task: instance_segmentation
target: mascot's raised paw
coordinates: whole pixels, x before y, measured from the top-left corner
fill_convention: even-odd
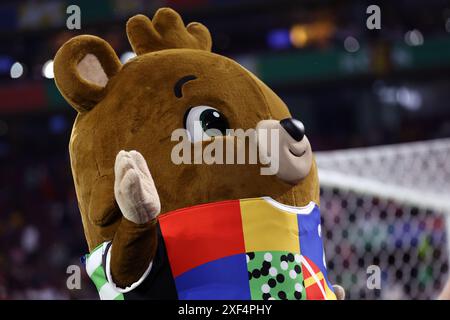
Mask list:
[[[333,289],[336,296],[337,300],[344,300],[345,298],[345,291],[343,287],[339,285],[333,285]]]
[[[145,160],[139,152],[135,151],[126,152],[122,150],[117,154],[115,164],[115,178],[114,191],[116,200],[123,215],[128,220],[137,224],[143,224],[155,218],[160,213],[161,207],[160,200],[152,177]]]

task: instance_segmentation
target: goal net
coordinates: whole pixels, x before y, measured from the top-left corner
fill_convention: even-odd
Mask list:
[[[329,271],[330,281],[344,286],[348,299],[435,299],[443,287],[448,277],[449,253],[448,237],[450,229],[450,139],[435,140],[403,144],[316,153],[321,185],[321,207],[325,238],[324,239]],[[367,283],[370,276],[380,274],[380,286],[378,290]],[[375,274],[371,266],[377,266],[380,272]]]

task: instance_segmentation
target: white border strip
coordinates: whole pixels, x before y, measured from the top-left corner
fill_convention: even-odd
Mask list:
[[[307,205],[302,207],[298,207],[286,205],[279,202],[270,197],[260,197],[264,200],[273,206],[281,210],[289,212],[295,214],[299,214],[306,215],[310,214],[313,210],[316,204],[312,201]]]
[[[119,293],[126,293],[131,291],[141,284],[146,278],[150,272],[152,268],[152,265],[153,261],[151,261],[149,266],[139,280],[124,289],[117,287],[112,278],[110,265],[112,246],[111,244],[107,253],[106,260],[106,267],[105,269],[108,283],[111,285],[112,289]]]

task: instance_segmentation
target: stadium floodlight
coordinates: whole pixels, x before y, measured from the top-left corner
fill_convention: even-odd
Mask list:
[[[274,49],[285,49],[290,47],[291,43],[289,30],[285,29],[274,29],[269,32],[267,36],[267,42],[270,47]]]
[[[53,61],[54,60],[48,60],[43,66],[42,70],[42,74],[45,78],[49,79],[53,79],[54,78]]]
[[[122,63],[123,64],[124,64],[130,60],[131,59],[137,56],[136,55],[135,53],[131,51],[126,51],[128,52],[124,52],[121,56],[120,59]]]
[[[352,53],[356,52],[360,49],[360,45],[358,41],[355,37],[351,36],[348,36],[344,41],[344,47],[347,52]]]
[[[419,30],[415,29],[407,32],[406,33],[404,39],[406,44],[410,46],[418,46],[423,45],[424,41],[424,39],[423,35]]]
[[[20,78],[23,74],[24,73],[24,69],[23,65],[19,62],[16,62],[11,66],[10,71],[10,76],[12,79],[16,79]]]

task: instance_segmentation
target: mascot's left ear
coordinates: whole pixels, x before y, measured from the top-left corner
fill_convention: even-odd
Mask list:
[[[60,91],[69,103],[80,113],[90,110],[104,98],[108,82],[111,78],[120,71],[122,65],[116,54],[110,45],[102,39],[94,36],[86,35],[75,37],[62,46],[55,56],[54,67],[55,81]]]

